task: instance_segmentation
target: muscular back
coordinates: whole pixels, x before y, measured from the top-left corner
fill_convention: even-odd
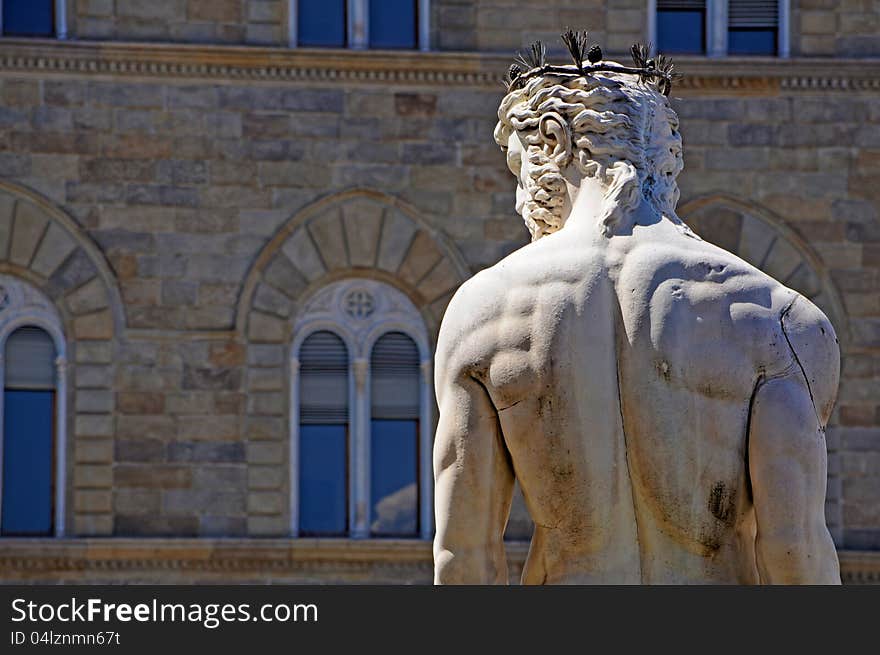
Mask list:
[[[774,513],[756,512],[755,470],[774,501],[809,504],[811,516],[818,511],[816,498],[778,498],[779,463],[789,477],[803,474],[785,458],[793,448],[805,448],[809,476],[825,476],[822,430],[836,390],[837,354],[833,331],[824,316],[804,299],[729,253],[689,236],[671,222],[663,221],[608,240],[570,229],[542,238],[472,279],[450,304],[438,344],[437,389],[441,415],[435,448],[438,535],[435,544],[438,582],[505,581],[502,538],[514,475],[519,481],[536,528],[522,580],[531,583],[605,583],[752,582],[798,577],[799,565],[789,566],[789,575],[776,576],[779,543],[803,538]],[[829,541],[823,522],[814,540],[826,561]],[[788,419],[797,436],[774,433]],[[760,539],[762,519],[770,539]],[[757,451],[763,461],[749,464]]]

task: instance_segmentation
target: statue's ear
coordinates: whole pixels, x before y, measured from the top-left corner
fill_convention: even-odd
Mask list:
[[[543,146],[545,153],[562,168],[568,164],[573,154],[572,149],[572,142],[570,129],[567,121],[556,112],[547,112],[540,117],[538,125],[538,135]]]

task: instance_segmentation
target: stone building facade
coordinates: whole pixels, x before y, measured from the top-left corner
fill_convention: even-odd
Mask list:
[[[432,566],[427,539],[296,539],[291,441],[297,371],[297,324],[328,285],[365,279],[412,304],[429,351],[451,293],[469,276],[526,243],[527,232],[513,209],[514,183],[491,136],[510,53],[536,37],[555,42],[562,26],[586,26],[608,52],[622,56],[633,41],[649,41],[654,2],[439,0],[419,3],[429,11],[422,51],[290,48],[291,2],[276,0],[63,0],[67,39],[0,38],[0,281],[12,300],[1,312],[44,312],[59,335],[56,446],[54,538],[0,538],[0,578],[6,581],[429,581]],[[807,295],[826,311],[838,331],[844,358],[840,394],[829,434],[828,520],[840,552],[845,581],[880,580],[880,154],[880,2],[793,0],[785,4],[791,57],[676,57],[686,76],[673,92],[686,151],[679,213],[698,233],[747,259]],[[526,546],[514,539],[509,547],[514,572],[521,565]],[[429,388],[430,367],[422,356],[422,384]],[[421,408],[437,416],[429,393]]]

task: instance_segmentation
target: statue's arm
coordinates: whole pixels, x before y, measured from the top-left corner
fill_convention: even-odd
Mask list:
[[[840,584],[839,569],[836,551],[825,522],[824,506],[826,486],[826,443],[808,389],[799,373],[800,379],[794,375],[767,381],[759,387],[753,402],[749,439],[749,465],[757,526],[755,549],[761,582],[767,584]]]
[[[833,328],[825,315],[809,301],[799,297],[784,311],[781,322],[784,338],[791,351],[793,372],[763,382],[756,391],[752,406],[749,434],[749,466],[757,524],[756,549],[758,572],[763,583],[814,584],[840,584],[839,566],[835,547],[825,522],[825,499],[827,479],[827,450],[824,430],[836,399],[839,377],[839,348]]]
[[[503,536],[510,509],[515,475],[502,436],[496,411],[486,390],[479,382],[464,373],[455,371],[449,362],[438,361],[438,372],[447,367],[448,375],[441,375],[437,387],[440,416],[434,447],[436,534],[434,544],[435,584],[507,584],[507,567]]]

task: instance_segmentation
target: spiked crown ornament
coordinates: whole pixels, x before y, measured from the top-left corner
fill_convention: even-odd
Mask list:
[[[655,81],[659,92],[668,97],[671,90],[673,80],[682,76],[674,70],[674,65],[670,57],[660,54],[653,58],[650,57],[650,47],[639,43],[633,44],[630,51],[634,66],[628,67],[617,64],[602,62],[603,56],[601,48],[597,45],[589,46],[588,31],[576,32],[568,28],[560,37],[572,57],[573,65],[553,65],[547,63],[546,47],[542,41],[536,41],[519,53],[504,79],[508,92],[520,88],[530,79],[551,73],[567,75],[586,75],[596,72],[604,71],[637,75],[644,81]]]

